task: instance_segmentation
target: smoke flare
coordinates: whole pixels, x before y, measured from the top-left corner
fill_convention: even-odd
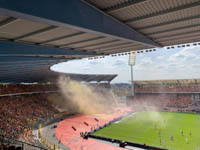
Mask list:
[[[62,76],[58,78],[58,85],[64,99],[60,100],[58,99],[59,102],[56,103],[58,103],[67,109],[71,112],[85,114],[105,113],[113,110],[114,106],[116,107],[116,101],[114,96],[111,90],[98,87],[94,87],[90,85],[83,83],[78,82]]]

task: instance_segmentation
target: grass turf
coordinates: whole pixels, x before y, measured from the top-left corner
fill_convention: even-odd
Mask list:
[[[111,124],[111,125],[100,130],[94,133],[94,135],[111,138],[132,142],[142,144],[144,144],[157,147],[164,148],[172,150],[200,150],[200,114],[181,113],[159,112],[152,111],[150,112],[138,112],[130,116],[123,118],[120,122]],[[171,140],[170,136],[173,136],[174,140]],[[186,143],[186,138],[188,139],[188,143]],[[182,136],[181,131],[184,131]],[[161,144],[159,143],[161,138]],[[158,135],[160,131],[160,136]],[[189,135],[191,131],[191,136]]]

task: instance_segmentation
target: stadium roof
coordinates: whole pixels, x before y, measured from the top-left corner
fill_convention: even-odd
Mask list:
[[[182,79],[178,80],[153,80],[139,81],[135,81],[133,82],[137,85],[172,85],[176,84],[179,85],[184,84],[182,85],[189,84],[200,84],[200,79]]]
[[[22,0],[18,1],[8,0],[0,2],[0,61],[3,65],[0,66],[0,80],[8,80],[15,77],[23,79],[25,74],[26,76],[32,78],[43,75],[49,76],[41,70],[48,67],[57,62],[94,56],[111,54],[136,50],[140,50],[186,43],[187,42],[196,42],[200,40],[200,1],[198,0],[111,0],[69,0],[51,1],[47,0],[37,1],[33,1]]]
[[[109,82],[111,81],[116,77],[118,76],[115,74],[64,74],[62,75],[66,75],[70,77],[71,79],[80,81],[89,82],[95,81],[96,82],[100,82],[105,81]]]
[[[53,65],[55,63],[59,61],[57,60],[51,61],[39,59],[39,61],[35,62],[33,62],[30,57],[29,60],[24,63],[24,61],[20,61],[6,62],[3,65],[6,67],[0,67],[0,83],[20,83],[24,82],[28,83],[41,82],[56,82],[58,78],[60,75],[64,76],[69,77],[74,80],[88,82],[93,82],[91,81],[100,82],[109,82],[113,80],[117,75],[115,74],[79,74],[61,73],[55,72],[50,70],[49,66]],[[1,66],[3,64],[1,63],[0,63]]]
[[[187,43],[200,41],[200,10],[200,0],[85,0],[98,8],[109,15],[113,17],[137,31],[161,46],[167,46]],[[146,47],[142,47],[143,50]]]

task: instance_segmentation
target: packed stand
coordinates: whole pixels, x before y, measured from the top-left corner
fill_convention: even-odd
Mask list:
[[[58,111],[54,109],[54,108],[49,102],[46,95],[38,94],[36,95],[23,96],[13,97],[4,97],[0,98],[0,134],[10,138],[16,138],[32,136],[32,130],[33,124],[37,122],[39,119],[43,119],[44,118],[49,117],[53,118],[56,112]]]
[[[193,108],[193,104],[192,95],[188,94],[189,95],[181,94],[177,94],[179,95],[173,94],[169,94],[165,95],[161,94],[137,94],[132,101],[132,104],[136,106],[140,106],[148,108],[148,107],[165,108],[186,109],[188,109],[186,110]]]
[[[57,84],[0,84],[0,95],[9,94],[18,93],[33,92],[51,91],[57,91],[58,89],[56,85]]]
[[[199,110],[200,112],[200,85],[198,84],[183,84],[159,85],[161,84],[155,85],[148,84],[146,85],[142,85],[136,84],[135,87],[135,96],[131,103],[135,104],[133,105],[150,106],[159,108],[176,109],[174,110],[186,111]]]
[[[177,93],[175,92],[180,93],[197,92],[200,92],[200,86],[199,84],[193,85],[152,85],[148,84],[150,85],[135,85],[135,92],[138,93]]]

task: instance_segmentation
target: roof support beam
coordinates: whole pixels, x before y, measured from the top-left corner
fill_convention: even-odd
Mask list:
[[[56,26],[52,26],[48,27],[41,29],[37,31],[32,32],[18,37],[12,40],[15,41],[25,38],[30,37],[31,37],[31,36],[43,33],[57,28]]]
[[[50,43],[48,42],[53,42],[64,39],[69,38],[76,36],[78,36],[86,33],[82,32],[78,32],[76,33],[72,33],[74,34],[67,35],[60,37],[55,38],[48,40],[38,43],[38,44],[42,45],[40,44]]]
[[[130,44],[130,42],[125,42],[127,43],[118,43],[117,45],[117,43],[113,45],[105,46],[94,49],[90,50],[91,51],[100,51],[105,48],[109,48],[108,47],[110,48],[119,46],[126,45]]]
[[[70,28],[84,32],[95,34],[102,36],[106,36],[119,39],[121,40],[125,40],[129,42],[137,42],[146,45],[156,47],[160,47],[160,45],[156,43],[147,37],[128,26],[120,22],[112,17],[107,15],[96,8],[87,3],[80,0],[73,0],[71,1],[67,0],[51,1],[47,0],[43,0],[38,3],[38,1],[34,1],[20,0],[20,2],[11,0],[0,0],[0,14],[8,16],[13,16],[13,17],[25,19],[41,23],[46,24],[52,25],[60,27],[65,27]]]
[[[13,74],[16,70],[14,69],[18,68],[22,68],[22,70],[26,71],[27,71],[26,69],[24,70],[25,66],[27,68],[30,68],[34,66],[36,67],[48,65],[49,67],[50,63],[56,63],[60,61],[51,61],[53,62],[46,60],[46,63],[37,63],[36,59],[35,62],[34,62],[30,64],[28,61],[24,61],[23,63],[15,65],[5,65],[1,67],[0,66],[1,74],[2,76],[2,72],[5,71],[5,72],[8,71],[9,73],[13,72]],[[62,61],[66,61],[68,60],[64,60]],[[9,67],[9,72],[8,70]]]
[[[17,20],[17,19],[13,17],[10,17],[0,22],[0,27],[4,26],[16,20]]]
[[[54,58],[59,60],[62,59],[68,59],[69,60],[73,58],[83,57],[84,56],[74,55],[76,56],[72,55],[74,56],[70,55],[55,55],[57,56],[49,55],[32,55],[28,54],[24,55],[25,54],[21,55],[23,54],[0,54],[0,57],[14,57],[12,58],[16,57],[15,58],[14,62],[17,63],[16,60],[17,62],[16,58],[21,57],[26,57],[30,59],[31,58]],[[1,64],[1,60],[0,62]],[[87,58],[87,55],[86,56]]]
[[[103,11],[107,12],[105,13],[110,13],[111,12],[120,10],[124,8],[126,8],[130,6],[136,5],[137,4],[142,3],[148,0],[129,0],[124,2],[123,2],[119,4],[117,4],[113,6],[103,9]]]
[[[149,18],[163,15],[177,11],[178,11],[190,8],[195,7],[200,5],[200,1],[197,2],[196,2],[189,4],[183,5],[175,8],[169,9],[163,10],[165,11],[158,12],[151,14],[146,15],[144,16],[132,18],[125,20],[123,21],[126,23],[128,23],[138,21]]]
[[[7,66],[15,66],[13,65],[19,66],[21,64],[29,64],[27,63],[34,64],[46,64],[50,62],[55,62],[66,61],[66,59],[62,59],[62,60],[59,58],[51,58],[47,57],[49,58],[39,57],[34,57],[18,56],[0,56],[1,60],[0,61],[0,68]]]
[[[91,39],[79,41],[66,44],[59,46],[60,47],[66,47],[71,45],[84,43],[87,42],[95,41],[96,40],[106,38],[102,36],[101,37],[91,38]]]
[[[151,25],[139,28],[136,29],[138,30],[142,30],[152,28],[161,27],[159,26],[164,26],[176,23],[183,22],[188,20],[199,19],[200,17],[200,15],[196,15],[198,16],[192,16],[184,18],[179,19],[166,22],[165,22],[158,24]]]
[[[134,44],[130,45],[126,46],[128,45],[121,46],[120,44],[120,47],[115,47],[117,48],[113,47],[115,48],[111,47],[110,49],[110,47],[107,49],[99,50],[99,52],[104,52],[115,49],[121,49],[128,48],[126,49],[131,48],[133,48],[139,46],[139,45],[132,45]],[[140,45],[140,46],[141,46],[142,45]],[[97,50],[97,52],[98,52],[98,51]]]
[[[90,47],[95,46],[106,44],[116,42],[120,40],[111,40],[113,41],[109,41],[101,42],[96,44],[86,45],[88,46],[79,47],[76,49],[81,49]]]
[[[166,41],[160,42],[161,43],[165,46],[179,45],[184,45],[189,43],[200,42],[200,39],[197,39],[200,37],[195,37],[197,38],[189,39],[191,40],[185,39],[173,40],[165,42]]]
[[[146,49],[150,47],[147,47],[139,45],[140,46],[135,46],[133,50],[133,48],[124,48],[126,49],[122,48],[118,50],[115,49],[104,52],[105,54],[114,53],[128,52],[142,49]]]
[[[38,71],[38,74],[42,74],[43,71],[42,72],[40,71],[45,69],[44,68],[44,67],[47,68],[51,65],[50,64],[42,65],[37,65],[37,64],[33,66],[26,66],[20,65],[22,66],[11,67],[11,70],[8,71],[8,69],[1,69],[0,67],[0,70],[2,73],[0,76],[4,76],[7,79],[9,79],[10,76],[12,80],[12,77],[14,80],[17,75],[21,76],[20,79],[21,77],[22,81],[25,76],[22,75],[27,73],[29,74],[33,74],[30,72],[37,71]]]
[[[156,39],[160,39],[158,40],[168,38],[172,39],[175,35],[175,37],[185,35],[191,34],[194,33],[199,33],[199,30],[194,30],[196,31],[185,32],[173,34],[162,36],[154,38]],[[179,38],[180,38],[181,37],[179,37]],[[184,37],[183,36],[183,38],[184,38]]]
[[[200,34],[191,35],[187,35],[189,33],[191,32],[185,33],[186,35],[185,36],[181,38],[179,37],[173,37],[175,38],[171,37],[170,39],[162,39],[164,40],[160,39],[162,40],[158,39],[155,41],[164,42],[172,41],[181,40],[189,39],[193,38],[196,42],[195,38],[196,39],[199,41],[198,39],[200,38]],[[192,33],[197,33],[197,31],[196,31]]]
[[[75,51],[69,48],[67,49],[58,48],[46,46],[38,45],[28,44],[15,42],[5,41],[0,41],[0,54],[8,54],[25,55],[45,55],[49,56],[50,55],[54,56],[65,55],[79,55],[83,56],[88,55],[86,56],[90,55],[92,56],[97,54],[87,52],[79,51]]]
[[[157,34],[166,33],[174,31],[181,30],[189,28],[198,27],[200,26],[200,24],[192,24],[194,25],[189,25],[185,26],[172,29],[165,30],[156,32],[149,33],[147,34],[148,36]]]

